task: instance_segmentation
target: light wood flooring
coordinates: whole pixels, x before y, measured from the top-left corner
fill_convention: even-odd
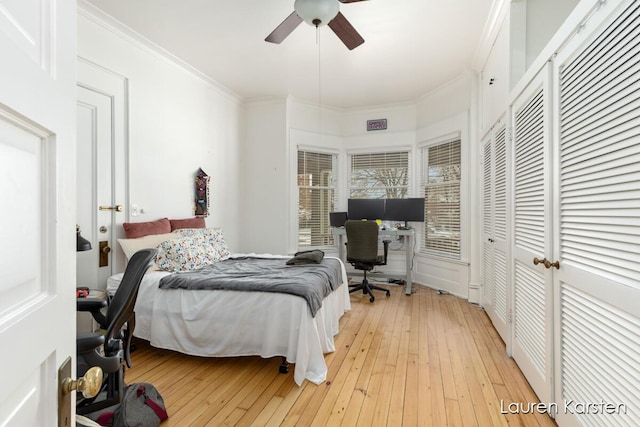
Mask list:
[[[487,427],[512,425],[533,426],[555,426],[554,421],[545,414],[501,414],[501,400],[505,409],[510,402],[537,402],[537,398],[515,363],[505,352],[505,346],[482,309],[459,298],[415,285],[413,295],[405,296],[403,287],[390,284],[391,298],[377,291],[374,304],[360,292],[351,294],[352,310],[344,315],[340,322],[340,332],[336,339],[336,352],[324,356],[329,369],[326,383],[316,385],[306,381],[299,387],[293,381],[293,364],[286,375],[277,373],[281,358],[263,359],[256,357],[224,358],[199,358],[154,348],[139,339],[132,357],[133,366],[126,374],[126,382],[152,382],[164,396],[170,418],[162,426],[326,426],[472,426]]]

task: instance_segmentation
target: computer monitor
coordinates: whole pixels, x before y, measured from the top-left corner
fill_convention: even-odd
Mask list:
[[[424,222],[425,207],[424,198],[409,198],[405,199],[386,199],[385,207],[384,220],[399,221],[407,222],[409,221]]]
[[[348,212],[330,212],[329,214],[330,226],[333,227],[343,227],[348,218],[347,213]]]
[[[365,219],[370,220],[383,219],[385,208],[385,199],[348,199],[348,218],[351,220],[358,220]]]

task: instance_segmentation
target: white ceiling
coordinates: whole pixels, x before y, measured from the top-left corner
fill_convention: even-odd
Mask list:
[[[412,101],[470,70],[491,13],[494,0],[372,0],[339,5],[343,14],[365,39],[365,43],[350,52],[327,26],[320,28],[318,45],[315,28],[303,23],[280,45],[264,42],[265,37],[293,11],[293,0],[88,0],[93,4],[143,36],[175,55],[244,99],[291,95],[299,100],[342,108],[369,106]]]

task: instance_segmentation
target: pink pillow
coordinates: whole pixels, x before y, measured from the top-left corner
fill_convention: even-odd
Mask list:
[[[167,217],[158,220],[149,222],[129,223],[123,223],[126,238],[137,238],[149,235],[171,233],[171,225]]]
[[[179,229],[196,228],[206,228],[205,219],[204,217],[193,217],[195,218],[179,219],[173,219],[169,220],[172,231]]]

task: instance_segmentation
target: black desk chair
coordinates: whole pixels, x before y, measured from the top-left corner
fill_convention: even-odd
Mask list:
[[[386,265],[387,261],[388,249],[390,241],[388,240],[383,241],[384,249],[384,256],[378,256],[378,224],[374,221],[347,220],[345,224],[345,229],[347,237],[347,251],[346,260],[358,270],[363,270],[364,276],[362,283],[351,287],[350,292],[361,290],[370,296],[370,302],[374,302],[375,298],[372,289],[385,291],[387,296],[390,296],[390,290],[370,284],[367,279],[367,271],[371,271],[376,265]]]
[[[87,370],[94,366],[100,366],[104,374],[103,385],[104,391],[93,398],[84,398],[79,394],[75,413],[84,415],[119,403],[122,399],[124,383],[124,363],[131,367],[130,351],[131,341],[135,325],[134,309],[141,280],[156,254],[157,249],[144,249],[135,253],[128,262],[121,282],[115,294],[107,306],[106,315],[100,311],[105,306],[103,301],[87,301],[87,304],[78,303],[78,309],[82,311],[89,311],[98,324],[106,331],[104,335],[100,333],[81,333],[77,335],[77,377],[83,376]]]

